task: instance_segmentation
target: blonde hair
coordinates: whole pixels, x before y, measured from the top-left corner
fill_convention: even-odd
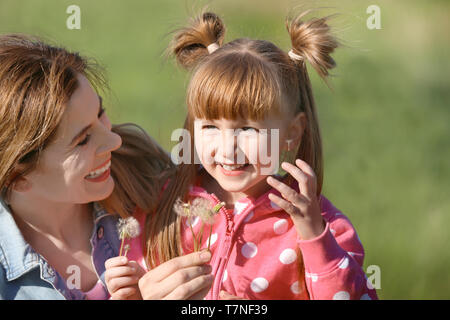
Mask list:
[[[206,12],[193,19],[188,26],[177,31],[169,48],[180,65],[193,73],[187,89],[187,99],[188,113],[184,127],[189,130],[193,140],[193,120],[197,118],[218,119],[222,118],[235,119],[240,116],[245,118],[262,119],[271,111],[280,112],[286,107],[294,113],[305,112],[308,123],[296,156],[306,161],[315,171],[317,178],[317,195],[320,195],[323,181],[323,170],[322,147],[319,126],[310,82],[305,62],[309,62],[322,78],[327,78],[329,69],[336,65],[330,55],[339,44],[331,34],[326,18],[315,18],[305,22],[301,20],[307,12],[287,21],[286,26],[292,42],[292,52],[301,59],[294,60],[285,52],[269,41],[242,38],[223,44],[225,28],[220,18],[214,13]],[[154,219],[147,222],[147,257],[150,267],[181,254],[180,239],[180,221],[173,209],[173,205],[178,197],[185,198],[189,187],[194,181],[199,166],[192,163],[179,165],[164,193]],[[215,43],[221,47],[209,54],[208,47]]]
[[[96,90],[108,88],[101,67],[92,60],[82,57],[77,52],[70,52],[63,48],[50,45],[37,38],[23,35],[2,35],[0,39],[0,185],[1,197],[7,200],[15,179],[26,174],[36,167],[41,153],[54,137],[68,101],[78,86],[77,73],[82,74],[87,77]],[[130,124],[114,125],[112,130],[122,137],[122,147],[112,153],[112,164],[111,171],[116,183],[112,195],[101,202],[107,209],[124,217],[133,213],[137,206],[150,213],[158,201],[161,188],[160,181],[165,181],[164,172],[170,173],[171,159],[158,144],[153,140],[137,125]]]

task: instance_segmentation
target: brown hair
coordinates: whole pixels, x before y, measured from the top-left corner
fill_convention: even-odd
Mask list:
[[[217,15],[207,12],[190,21],[190,25],[176,32],[169,49],[175,56],[178,63],[183,67],[193,72],[187,91],[188,114],[185,123],[185,128],[191,132],[191,145],[193,149],[193,122],[195,118],[220,119],[235,119],[239,116],[255,120],[262,119],[272,110],[279,112],[286,107],[295,113],[305,112],[308,123],[296,156],[306,161],[315,171],[317,178],[317,195],[320,195],[323,181],[323,170],[322,147],[319,128],[311,86],[306,67],[307,60],[323,79],[328,75],[328,70],[336,65],[330,55],[339,44],[331,34],[326,18],[315,18],[303,23],[302,19],[307,12],[287,21],[286,26],[291,38],[293,53],[301,58],[295,61],[285,52],[269,41],[240,38],[222,45],[225,31],[224,25]],[[167,187],[153,220],[148,222],[146,227],[147,239],[148,265],[153,266],[181,254],[179,218],[172,208],[178,197],[186,197],[188,188],[194,181],[198,168],[192,159],[191,164],[180,164]],[[219,49],[210,54],[207,47],[214,43],[220,45]]]
[[[104,78],[98,65],[81,57],[78,53],[71,53],[62,48],[48,45],[36,38],[23,35],[2,35],[0,41],[0,187],[3,197],[8,198],[11,186],[14,180],[32,170],[36,167],[41,152],[54,137],[57,128],[69,99],[78,86],[76,74],[80,73],[87,77],[96,88],[105,86]]]
[[[94,60],[81,57],[77,52],[70,52],[63,48],[47,44],[38,38],[22,35],[2,35],[0,39],[0,185],[1,197],[7,200],[14,180],[34,169],[39,161],[40,154],[54,137],[67,103],[78,86],[77,73],[86,76],[97,91],[106,89],[107,85],[102,69]],[[159,179],[167,179],[160,175],[171,165],[169,156],[138,126],[130,124],[115,125],[112,130],[122,136],[122,147],[112,153],[112,175],[116,181],[116,186],[110,197],[102,202],[106,208],[123,216],[131,215],[137,205],[150,213],[157,201],[160,190]]]

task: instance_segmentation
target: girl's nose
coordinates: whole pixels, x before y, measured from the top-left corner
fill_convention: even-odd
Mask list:
[[[223,160],[227,160],[231,163],[234,163],[234,160],[236,148],[236,138],[233,129],[226,129],[222,137],[221,152],[221,156],[225,159]]]

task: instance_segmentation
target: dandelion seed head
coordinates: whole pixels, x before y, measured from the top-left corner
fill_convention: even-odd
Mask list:
[[[120,239],[129,238],[134,238],[138,236],[139,236],[141,229],[140,231],[140,226],[138,221],[133,217],[129,217],[125,219],[119,219],[117,226],[118,233]]]
[[[190,203],[185,203],[179,198],[178,197],[174,205],[174,210],[177,214],[178,215],[182,217],[190,217],[191,215]]]

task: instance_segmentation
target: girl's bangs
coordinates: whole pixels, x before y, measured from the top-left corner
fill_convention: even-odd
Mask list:
[[[262,120],[269,113],[280,110],[280,88],[277,74],[262,61],[249,54],[244,55],[230,54],[221,59],[217,57],[202,65],[202,67],[196,70],[189,85],[187,97],[188,112],[192,117],[213,120],[224,118],[230,120],[235,120],[241,118],[255,120]]]

